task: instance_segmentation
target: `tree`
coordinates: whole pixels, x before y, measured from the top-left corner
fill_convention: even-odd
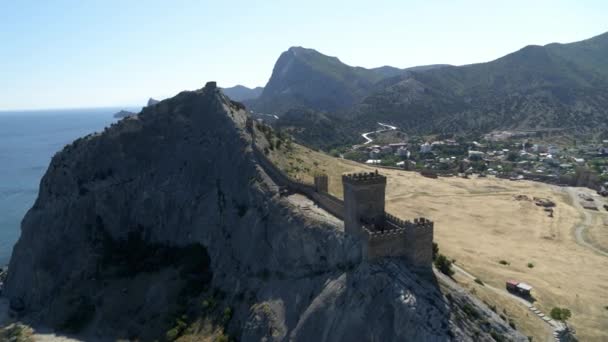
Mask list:
[[[448,258],[441,254],[438,254],[436,258],[434,263],[437,268],[441,272],[446,275],[451,276],[455,273],[452,268],[452,263]]]
[[[554,307],[551,311],[550,314],[551,318],[563,322],[566,326],[567,330],[568,328],[566,321],[571,317],[571,312],[569,309],[565,308]]]

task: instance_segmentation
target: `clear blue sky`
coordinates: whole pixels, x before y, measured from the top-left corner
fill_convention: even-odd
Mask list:
[[[207,80],[217,80],[222,87],[240,84],[258,86],[266,84],[279,53],[294,45],[312,48],[329,55],[337,56],[347,64],[368,67],[387,65],[402,67],[436,63],[467,64],[492,60],[527,45],[578,41],[608,31],[608,0],[474,1],[439,0],[395,1],[293,1],[148,1],[22,0],[16,1],[0,0],[0,109],[23,109],[143,105],[148,97],[165,98],[185,89],[201,88]]]

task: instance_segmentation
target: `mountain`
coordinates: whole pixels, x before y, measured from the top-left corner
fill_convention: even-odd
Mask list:
[[[264,88],[262,87],[257,87],[252,89],[241,85],[237,85],[229,88],[222,88],[223,93],[235,101],[239,101],[252,100],[257,99],[261,95]]]
[[[384,81],[384,86],[369,96],[353,109],[353,116],[362,125],[371,125],[380,120],[392,122],[406,130],[417,132],[485,132],[493,129],[526,128],[571,128],[575,132],[600,131],[608,128],[608,33],[585,41],[569,44],[551,44],[544,46],[529,46],[491,62],[457,67],[449,66],[437,69],[410,72]]]
[[[240,103],[232,101],[210,82],[202,90],[188,91],[144,109],[136,118],[121,120],[101,132],[78,139],[54,156],[40,184],[39,196],[22,221],[22,231],[12,255],[3,294],[10,299],[11,308],[23,321],[38,322],[61,332],[77,333],[85,340],[227,340],[256,341],[332,341],[377,340],[458,341],[526,340],[501,318],[446,277],[414,273],[399,257],[366,262],[356,238],[344,233],[343,222],[313,213],[284,194],[267,172],[269,161],[253,151],[273,150],[272,154],[289,153],[287,144],[276,143],[280,136],[259,123],[254,123]]]
[[[335,111],[351,107],[360,101],[374,89],[374,84],[383,79],[404,74],[406,70],[386,66],[370,69],[346,65],[337,58],[324,55],[314,50],[300,47],[292,47],[279,57],[274,67],[271,77],[259,98],[248,105],[257,111],[267,112],[279,115],[288,110],[300,107],[321,111]],[[441,66],[429,66],[426,68],[432,68]]]

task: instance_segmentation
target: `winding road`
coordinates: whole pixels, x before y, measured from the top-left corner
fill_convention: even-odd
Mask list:
[[[370,143],[374,141],[368,136],[371,134],[375,134],[397,129],[397,127],[395,126],[390,125],[378,122],[378,125],[385,127],[385,128],[379,130],[363,133],[362,136],[367,141],[363,144],[366,145]]]

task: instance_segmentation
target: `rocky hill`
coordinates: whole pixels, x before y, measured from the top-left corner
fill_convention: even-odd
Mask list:
[[[551,44],[544,46],[528,46],[491,62],[461,66],[438,65],[399,69],[388,67],[373,69],[354,68],[344,64],[334,57],[329,57],[310,49],[292,48],[282,54],[276,64],[271,78],[259,100],[246,103],[254,109],[276,113],[281,117],[276,125],[291,128],[301,142],[317,147],[332,147],[339,141],[353,141],[360,133],[375,127],[378,122],[390,122],[411,134],[448,133],[484,133],[496,129],[525,129],[566,128],[572,134],[608,137],[608,91],[608,32],[590,39],[570,44]],[[321,120],[327,133],[323,138],[314,132]],[[295,120],[295,112],[307,114]],[[292,114],[285,118],[281,116],[286,113]]]
[[[273,69],[271,77],[259,99],[247,103],[255,110],[280,115],[289,109],[302,108],[324,111],[334,111],[351,107],[360,101],[374,89],[374,84],[381,80],[403,74],[407,71],[388,66],[370,69],[346,65],[337,58],[324,55],[315,50],[299,47],[291,47],[279,57]],[[440,66],[416,67],[422,69],[432,69]]]
[[[237,86],[226,88],[222,88],[223,93],[229,97],[233,100],[237,101],[254,100],[258,98],[262,93],[264,88],[262,87],[249,88],[241,85],[235,85]]]
[[[608,33],[586,41],[570,44],[552,44],[545,46],[529,46],[491,62],[458,67],[451,67],[412,73],[391,79],[385,87],[366,98],[354,111],[357,120],[373,123],[378,120],[389,120],[410,131],[431,132],[464,132],[477,131],[484,132],[499,128],[570,128],[578,132],[606,130],[608,114],[608,61],[605,57],[608,50]]]
[[[398,258],[372,263],[364,262],[351,237],[345,235],[340,220],[319,218],[292,201],[291,197],[279,196],[278,188],[265,173],[253,152],[254,143],[262,150],[271,146],[280,150],[271,131],[248,124],[248,116],[241,104],[231,101],[211,82],[202,90],[184,92],[145,109],[137,116],[122,119],[101,133],[78,139],[54,156],[41,184],[38,199],[22,221],[22,234],[12,254],[5,290],[13,310],[26,322],[46,325],[63,332],[77,333],[87,340],[163,340],[237,337],[241,341],[304,341],[401,340],[434,341],[526,340],[495,314],[461,291],[451,290],[444,297],[434,276],[413,274]]]

